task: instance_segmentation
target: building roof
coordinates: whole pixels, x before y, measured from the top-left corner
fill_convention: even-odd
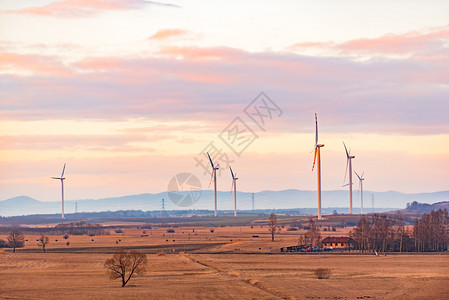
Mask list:
[[[341,236],[343,237],[327,237],[322,240],[322,243],[347,243],[353,240],[353,239],[349,237],[345,237]]]

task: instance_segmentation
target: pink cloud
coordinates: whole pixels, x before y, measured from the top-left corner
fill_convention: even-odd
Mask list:
[[[35,55],[25,55],[7,52],[2,52],[0,55],[0,71],[9,72],[25,71],[33,73],[49,74],[57,76],[66,76],[72,72],[68,68],[64,66],[56,59],[52,57],[47,56]]]
[[[170,38],[176,36],[184,35],[188,32],[186,30],[180,29],[162,29],[164,30],[160,30],[148,38],[148,39],[153,40],[157,40]]]
[[[171,6],[175,7],[175,5],[164,3],[140,0],[61,0],[46,5],[29,7],[18,10],[9,10],[4,12],[11,13],[47,16],[70,17],[82,17],[95,15],[103,11],[129,10],[142,8],[148,5]]]
[[[309,48],[317,48],[333,50],[337,50],[343,54],[360,53],[385,54],[400,54],[425,53],[441,48],[447,48],[447,44],[449,41],[449,26],[439,28],[435,28],[428,32],[410,32],[403,34],[390,34],[375,38],[369,38],[359,39],[338,43],[330,41],[326,42],[311,42],[297,43],[287,48],[290,50],[301,50]]]
[[[33,71],[31,76],[23,77],[4,75],[0,90],[0,115],[4,118],[89,118],[110,119],[139,117],[143,116],[161,120],[193,120],[202,121],[208,126],[219,123],[225,126],[262,90],[272,96],[286,112],[276,126],[279,131],[296,131],[310,125],[308,120],[294,117],[299,114],[313,116],[314,111],[327,115],[328,128],[335,130],[345,129],[349,119],[356,123],[350,130],[370,132],[435,133],[447,131],[449,126],[444,112],[449,109],[446,95],[448,55],[443,46],[437,43],[434,47],[420,55],[415,55],[402,59],[375,59],[361,62],[345,57],[313,57],[284,53],[250,53],[242,50],[223,47],[162,47],[159,57],[90,57],[66,66],[53,57],[17,55],[3,56],[0,62],[1,68],[28,68]],[[66,77],[58,76],[60,70],[68,72]]]

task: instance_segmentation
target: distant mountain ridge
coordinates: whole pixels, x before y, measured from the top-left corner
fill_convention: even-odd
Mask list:
[[[149,211],[160,210],[162,199],[165,198],[165,210],[183,210],[187,209],[204,210],[213,209],[213,191],[204,190],[199,199],[194,205],[187,207],[178,207],[171,201],[167,192],[152,194],[148,193],[144,194],[100,199],[75,200],[65,201],[65,213],[75,213],[75,201],[79,212],[117,211],[122,210],[136,210]],[[430,204],[438,202],[449,201],[449,191],[444,191],[429,193],[406,194],[394,191],[380,192],[364,191],[364,212],[372,212],[372,194],[374,198],[374,208],[382,208],[401,209],[406,207],[407,203],[417,202]],[[254,193],[256,209],[316,208],[317,192],[291,189],[279,191],[263,191]],[[0,216],[16,216],[34,214],[51,214],[60,213],[61,207],[60,201],[50,202],[42,202],[26,196],[18,196],[0,202]],[[322,191],[322,207],[335,207],[348,208],[348,190]],[[228,192],[218,191],[218,210],[233,210],[233,196]],[[238,209],[247,210],[252,209],[252,193],[242,192],[237,192],[238,204]],[[353,203],[354,213],[360,212],[360,196],[359,192],[353,192]]]

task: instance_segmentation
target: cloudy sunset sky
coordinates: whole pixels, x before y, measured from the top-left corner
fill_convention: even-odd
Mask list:
[[[31,1],[0,0],[0,200],[25,194],[41,201],[56,201],[60,199],[59,182],[49,177],[59,175],[66,162],[66,200],[98,198],[165,191],[170,178],[181,171],[196,174],[206,190],[210,179],[194,161],[211,142],[229,157],[239,178],[239,190],[247,192],[290,189],[316,190],[316,173],[312,171],[315,122],[314,113],[318,113],[322,161],[322,190],[342,189],[346,160],[342,140],[352,149],[354,170],[365,173],[364,189],[375,191],[394,190],[407,193],[449,190],[449,1],[197,1],[89,0]],[[239,157],[218,137],[237,116],[258,136]],[[283,112],[273,113],[263,130],[248,118],[243,111],[263,91]],[[229,170],[223,170],[218,182],[218,190],[230,190],[231,182]]]

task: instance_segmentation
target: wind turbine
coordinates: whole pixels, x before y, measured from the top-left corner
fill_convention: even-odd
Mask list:
[[[62,196],[62,210],[61,215],[63,220],[65,218],[64,215],[64,188],[63,181],[65,180],[64,175],[66,165],[65,163],[62,172],[61,177],[51,177],[52,179],[56,179],[61,180]]]
[[[315,137],[315,144],[314,159],[312,169],[313,172],[315,165],[316,162],[317,166],[317,178],[318,198],[318,220],[321,220],[321,169],[320,152],[320,148],[325,146],[323,145],[325,144],[318,144],[318,131],[317,114],[315,113],[316,128]]]
[[[237,203],[236,200],[236,182],[238,179],[234,174],[231,167],[229,166],[233,181],[233,184],[232,185],[234,189],[234,214],[235,218],[237,216],[236,203]],[[231,193],[232,191],[232,186],[231,188]]]
[[[209,159],[212,167],[213,171],[212,175],[214,179],[214,203],[215,205],[214,216],[217,216],[217,193],[216,176],[216,170],[220,169],[219,168],[219,164],[215,165],[217,166],[214,165],[210,156],[208,152],[207,154]]]
[[[347,157],[347,161],[345,175],[344,182],[346,178],[346,174],[348,174],[348,166],[349,168],[349,190],[350,208],[350,214],[352,214],[352,159],[356,157],[355,156],[351,156],[350,153],[350,151],[348,152],[347,148],[344,142],[343,143]]]
[[[360,177],[357,172],[354,171],[354,172],[357,176],[359,180],[360,185],[361,201],[361,215],[363,215],[363,183],[364,177],[363,179],[364,171]]]

